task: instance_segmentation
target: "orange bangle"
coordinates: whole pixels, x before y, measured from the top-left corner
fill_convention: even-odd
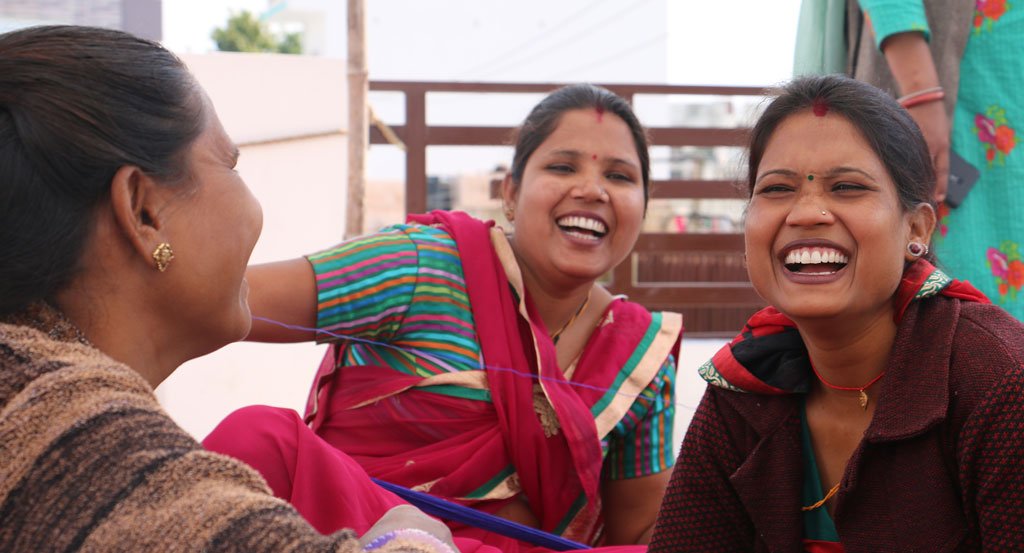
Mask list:
[[[900,97],[897,101],[900,105],[906,109],[923,104],[944,99],[945,95],[944,90],[940,87],[935,87],[929,89],[923,90]]]

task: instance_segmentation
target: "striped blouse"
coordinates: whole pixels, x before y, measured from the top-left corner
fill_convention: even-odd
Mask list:
[[[343,337],[348,341],[340,365],[384,365],[415,376],[427,377],[448,372],[484,369],[484,362],[475,329],[459,255],[454,240],[442,229],[417,225],[397,225],[308,257],[315,270],[318,294],[318,328],[323,342]],[[649,385],[641,392],[626,415],[602,441],[605,478],[622,479],[656,474],[674,466],[673,443],[675,361],[670,355]],[[490,392],[447,385],[426,387],[421,390],[478,401],[490,401]]]

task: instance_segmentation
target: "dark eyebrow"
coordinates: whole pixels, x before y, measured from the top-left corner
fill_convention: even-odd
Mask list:
[[[845,173],[857,173],[875,182],[876,180],[872,175],[858,168],[850,166],[838,166],[830,169],[820,176],[827,179],[834,178]],[[800,175],[792,170],[784,169],[774,169],[764,173],[756,178],[755,185],[768,176],[775,174],[790,178],[800,177]]]
[[[755,181],[755,185],[768,176],[773,175],[780,175],[791,178],[798,177],[798,175],[796,172],[786,169],[774,169],[766,172],[758,176]]]
[[[577,159],[584,156],[581,152],[574,150],[565,149],[561,150],[554,150],[548,155],[559,155],[569,157],[573,159]],[[616,158],[610,158],[610,162],[622,164],[635,168],[640,168],[637,164],[631,160],[614,157]]]
[[[873,182],[876,181],[875,177],[864,171],[855,167],[847,166],[840,166],[831,169],[824,174],[823,177],[828,178],[833,178],[845,173],[857,173],[869,179]]]
[[[550,152],[550,155],[563,156],[573,158],[578,158],[582,156],[581,152],[574,150],[563,149],[561,150],[555,150]]]
[[[611,158],[612,162],[626,165],[633,168],[639,168],[637,164],[629,160],[620,158]]]

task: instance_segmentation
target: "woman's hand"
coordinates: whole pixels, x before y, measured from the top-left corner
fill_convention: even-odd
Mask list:
[[[939,83],[939,76],[927,42],[922,32],[913,31],[895,34],[884,39],[881,45],[886,60],[900,90],[900,95],[906,95],[937,87]],[[908,108],[909,113],[921,129],[929,149],[936,175],[936,183],[934,194],[937,204],[945,199],[948,183],[950,127],[943,100],[934,100]]]
[[[908,108],[908,111],[921,129],[931,155],[936,177],[936,185],[934,191],[934,197],[937,204],[945,200],[948,184],[950,137],[950,128],[943,101],[933,101]]]
[[[605,545],[616,545],[646,544],[650,541],[654,523],[672,472],[670,469],[652,475],[622,480],[603,480],[602,485],[602,494],[603,512],[605,519]]]
[[[360,543],[365,547],[376,539],[391,532],[408,529],[420,530],[429,534],[441,541],[454,551],[458,551],[455,545],[450,531],[446,525],[439,521],[430,517],[411,505],[399,505],[392,508],[373,525],[360,539]]]

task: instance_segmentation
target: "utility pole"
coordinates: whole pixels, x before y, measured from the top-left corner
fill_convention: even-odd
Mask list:
[[[365,0],[347,0],[347,21],[348,91],[349,95],[348,118],[348,185],[345,238],[351,238],[363,233],[363,213],[365,186],[365,160],[367,155],[369,138],[367,108],[368,84],[365,26]]]

